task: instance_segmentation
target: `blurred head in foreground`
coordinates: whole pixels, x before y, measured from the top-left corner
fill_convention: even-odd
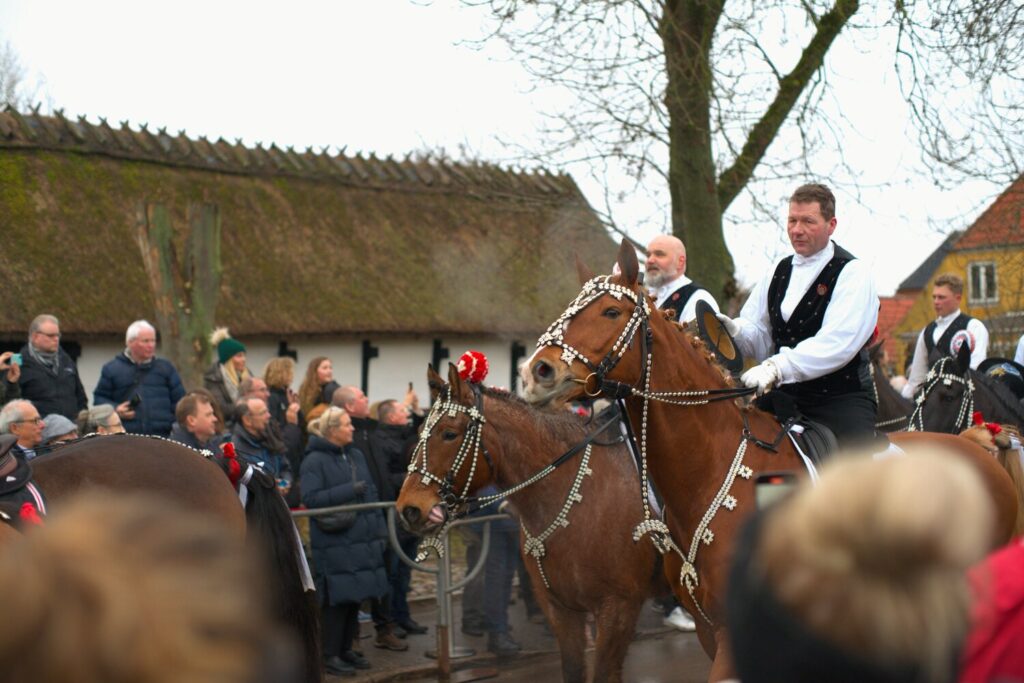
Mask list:
[[[744,683],[832,681],[836,683],[911,682],[941,683],[955,680],[958,656],[969,625],[969,595],[965,569],[983,557],[989,545],[994,511],[981,480],[972,467],[955,456],[931,451],[880,460],[848,458],[826,469],[817,487],[805,487],[768,509],[749,523],[738,543],[730,583],[727,611],[737,672]]]
[[[76,500],[48,518],[47,524],[6,545],[0,555],[0,583],[4,589],[4,619],[0,620],[0,670],[6,683],[54,683],[61,681],[96,683],[256,682],[288,680],[283,672],[292,658],[268,620],[251,578],[258,563],[249,559],[242,540],[208,518],[195,515],[159,497],[91,495]]]

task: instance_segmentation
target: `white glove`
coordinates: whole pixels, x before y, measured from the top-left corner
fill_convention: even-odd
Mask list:
[[[738,336],[740,331],[740,325],[724,314],[718,313],[716,317],[723,325],[729,334],[734,338]]]
[[[780,377],[779,369],[772,360],[767,360],[747,371],[740,377],[745,386],[756,389],[756,393],[759,397],[771,389],[778,381]]]

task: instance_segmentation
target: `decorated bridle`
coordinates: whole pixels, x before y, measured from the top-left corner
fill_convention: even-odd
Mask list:
[[[680,406],[699,406],[752,394],[754,389],[738,388],[651,392],[650,388],[653,353],[653,332],[650,325],[651,308],[649,299],[630,288],[611,282],[611,276],[605,275],[589,280],[568,307],[538,340],[537,347],[554,346],[562,349],[561,360],[569,367],[574,360],[581,363],[592,373],[585,379],[576,381],[584,385],[584,392],[591,396],[603,395],[617,400],[633,396],[643,399],[639,445],[639,464],[644,517],[634,530],[633,539],[635,543],[648,534],[660,553],[675,552],[683,559],[680,579],[687,589],[699,613],[710,624],[714,623],[701,607],[695,593],[699,580],[696,568],[697,555],[701,544],[710,545],[715,537],[709,526],[721,507],[734,510],[739,502],[729,491],[736,476],[751,479],[754,471],[742,462],[749,442],[774,451],[785,434],[785,428],[774,443],[761,441],[752,435],[744,412],[744,427],[740,443],[724,480],[693,534],[688,551],[684,554],[674,541],[666,524],[652,515],[647,495],[649,484],[647,457],[647,429],[650,400]],[[594,363],[587,356],[565,341],[565,333],[571,318],[606,294],[622,302],[624,297],[634,304],[634,310],[619,336],[600,362]],[[636,387],[607,378],[631,346],[639,331],[640,337],[641,372]]]
[[[929,393],[941,383],[945,386],[951,386],[954,382],[964,385],[965,389],[953,428],[954,433],[967,429],[971,424],[971,417],[974,412],[974,384],[969,370],[962,376],[955,372],[951,372],[947,369],[948,365],[956,363],[956,359],[945,355],[929,371],[926,377],[926,383],[915,399],[917,405],[910,417],[908,431],[924,431],[923,418],[923,408]]]

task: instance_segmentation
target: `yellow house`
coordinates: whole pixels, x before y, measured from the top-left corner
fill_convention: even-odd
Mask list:
[[[1012,357],[1018,340],[1024,332],[1024,174],[1022,174],[985,210],[969,228],[945,246],[945,250],[932,255],[938,264],[928,264],[927,280],[916,284],[920,287],[917,299],[904,319],[893,331],[906,343],[913,343],[921,329],[936,317],[930,300],[934,279],[944,273],[954,273],[964,279],[965,287],[961,308],[967,314],[983,321],[990,331],[989,356]]]

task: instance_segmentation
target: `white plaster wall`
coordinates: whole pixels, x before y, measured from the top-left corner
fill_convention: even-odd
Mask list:
[[[432,358],[433,338],[390,338],[377,340],[370,338],[371,343],[379,349],[379,357],[370,360],[368,396],[372,402],[390,398],[403,399],[410,380],[420,398],[421,405],[425,406],[430,402],[425,369]],[[359,386],[361,382],[362,339],[288,340],[289,348],[297,351],[298,357],[294,389],[298,389],[310,359],[322,355],[332,359],[336,382]],[[457,362],[458,357],[468,349],[480,350],[488,357],[490,368],[486,384],[509,388],[512,341],[460,337],[443,339],[441,344],[449,349],[450,356],[438,370],[443,377],[447,377],[447,362]],[[82,354],[78,360],[79,373],[90,402],[103,365],[124,348],[122,341],[94,341],[82,343]],[[249,341],[242,338],[246,345],[249,368],[261,376],[265,364],[277,355],[278,341]],[[519,343],[525,347],[527,357],[533,351],[534,339],[519,339]]]

